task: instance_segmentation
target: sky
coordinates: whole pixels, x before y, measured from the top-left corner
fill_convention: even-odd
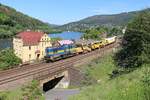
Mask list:
[[[80,20],[87,17],[95,15],[108,14],[115,14],[123,12],[127,12],[132,11],[144,9],[150,7],[150,0],[0,0],[0,4],[1,3],[14,8],[18,11],[22,12],[28,15],[36,18],[41,20],[45,22],[50,22],[48,23],[53,24],[62,25],[71,22]]]

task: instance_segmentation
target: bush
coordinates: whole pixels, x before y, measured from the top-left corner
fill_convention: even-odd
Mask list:
[[[3,69],[1,70],[12,68],[12,67],[17,65],[21,63],[21,59],[19,58],[15,55],[13,50],[11,49],[7,49],[0,51],[0,69]]]
[[[42,92],[38,86],[39,86],[39,85],[38,81],[34,80],[32,82],[27,85],[23,86],[24,87],[19,88],[9,91],[1,91],[0,94],[0,100],[45,100],[44,95],[43,97]]]
[[[8,100],[8,98],[9,92],[0,92],[0,100]]]
[[[22,88],[23,94],[22,98],[24,99],[22,100],[26,99],[24,100],[40,100],[40,99],[42,96],[42,92],[38,86],[39,86],[39,83],[37,81],[33,80],[30,85],[26,86]]]

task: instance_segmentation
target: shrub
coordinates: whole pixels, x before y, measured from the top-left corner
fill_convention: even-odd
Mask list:
[[[40,100],[40,97],[42,97],[42,92],[38,86],[39,86],[39,83],[35,80],[34,80],[31,82],[32,83],[27,86],[25,86],[22,88],[23,94],[22,98],[25,99],[26,97],[26,100]]]
[[[0,51],[0,69],[3,69],[1,70],[12,68],[12,67],[17,65],[21,63],[21,59],[19,58],[15,55],[13,50],[11,49],[7,49]]]

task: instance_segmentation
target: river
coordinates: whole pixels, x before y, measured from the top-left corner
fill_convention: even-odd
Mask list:
[[[7,48],[12,48],[12,39],[0,39],[0,50]]]
[[[80,37],[81,37],[83,33],[79,32],[64,32],[60,33],[53,33],[48,35],[53,38],[58,37],[62,38],[63,39],[80,39]]]

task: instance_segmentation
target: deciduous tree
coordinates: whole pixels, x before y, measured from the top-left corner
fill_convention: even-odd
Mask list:
[[[145,63],[150,63],[150,11],[149,9],[141,12],[132,22],[128,24],[127,30],[123,38],[122,47],[122,49],[116,54],[115,59],[117,61],[117,65],[118,65],[124,68],[133,68],[138,67]]]

